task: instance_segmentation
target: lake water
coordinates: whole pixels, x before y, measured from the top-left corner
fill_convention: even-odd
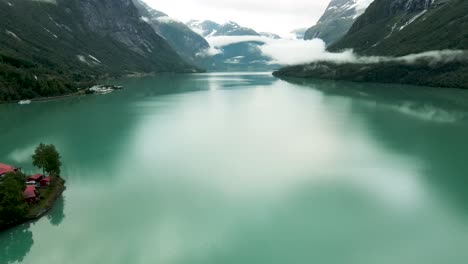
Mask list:
[[[175,264],[291,264],[295,263],[348,264],[389,264],[468,263],[468,92],[404,86],[321,81],[281,81],[268,74],[226,74],[172,75],[118,81],[127,89],[104,96],[92,96],[24,105],[0,105],[0,161],[20,166],[28,173],[34,172],[29,158],[35,146],[42,142],[56,144],[63,157],[63,172],[68,188],[49,215],[37,221],[0,233],[0,263],[63,264],[141,264],[152,263]]]

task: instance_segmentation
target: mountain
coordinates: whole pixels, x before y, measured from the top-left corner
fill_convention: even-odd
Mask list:
[[[259,36],[261,35],[254,30],[250,28],[240,26],[240,25],[235,22],[230,21],[228,22],[221,25],[221,26],[213,36]]]
[[[396,56],[422,52],[430,50],[455,49],[468,49],[468,1],[458,0],[376,0],[368,9],[366,13],[359,18],[345,37],[329,48],[334,51],[351,48],[362,54]]]
[[[207,20],[205,21],[193,20],[186,23],[190,28],[206,38],[212,45],[216,52],[210,56],[213,61],[210,65],[206,65],[206,69],[214,71],[266,71],[278,68],[278,66],[270,64],[271,58],[264,56],[261,50],[261,46],[265,44],[261,39],[261,37],[272,39],[278,39],[281,37],[272,33],[259,33],[253,29],[241,26],[237,23],[232,21],[222,24]],[[220,47],[215,44],[217,39],[227,40],[228,38],[232,43]],[[247,40],[251,38],[256,40]]]
[[[306,65],[287,67],[275,73],[276,76],[334,79],[369,82],[401,83],[428,86],[462,88],[468,88],[468,58],[466,50],[468,50],[468,0],[376,0],[368,8],[364,14],[358,18],[349,31],[343,38],[328,48],[332,51],[340,51],[346,49],[354,49],[359,55],[396,56],[403,56],[412,57],[412,54],[432,51],[432,57],[414,59],[410,62],[400,61],[388,61],[374,64],[362,63],[348,63],[316,62]],[[465,52],[458,52],[449,50],[465,50]],[[453,56],[443,57],[447,53]]]
[[[333,43],[345,35],[359,16],[363,14],[366,9],[373,0],[332,0],[324,13],[316,25],[310,28],[305,32],[304,37],[307,40],[319,38],[325,41],[325,43],[329,44]]]
[[[196,33],[185,24],[171,18],[166,14],[149,7],[146,3],[141,0],[133,0],[134,3],[138,10],[142,20],[149,24],[157,34],[163,37],[178,53],[182,57],[191,63],[201,67],[207,63],[206,58],[199,57],[198,55],[211,47],[203,37]]]
[[[260,34],[254,30],[250,28],[240,26],[238,23],[230,21],[223,24],[219,24],[215,22],[207,20],[206,21],[192,20],[187,23],[188,26],[201,35],[205,37],[228,36],[260,36]]]
[[[54,96],[74,92],[102,78],[138,72],[180,72],[195,71],[196,69],[181,58],[162,37],[155,33],[151,26],[141,20],[141,16],[131,0],[58,0],[54,1],[44,0],[20,0],[12,1],[0,0],[0,101],[15,100],[45,96]]]
[[[220,29],[221,25],[213,21],[207,20],[203,21],[197,20],[190,20],[186,25],[199,34],[204,37],[212,36]]]

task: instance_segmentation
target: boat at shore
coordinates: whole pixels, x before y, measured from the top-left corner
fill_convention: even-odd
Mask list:
[[[21,105],[27,105],[31,104],[32,101],[30,100],[21,100],[23,101],[19,101],[18,104]]]
[[[97,85],[87,89],[86,93],[87,92],[89,94],[96,94],[103,95],[111,93],[117,90],[120,90],[124,88],[122,86],[108,85]]]

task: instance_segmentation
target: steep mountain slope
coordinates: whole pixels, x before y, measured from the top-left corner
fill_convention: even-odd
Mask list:
[[[359,53],[395,56],[403,55],[431,50],[454,49],[468,49],[468,1],[460,0],[397,0],[376,0],[368,9],[366,13],[359,18],[344,38],[335,44],[331,46],[331,50],[338,50],[352,48]]]
[[[463,88],[468,88],[468,59],[467,52],[451,52],[457,55],[451,59],[444,59],[440,50],[468,50],[468,0],[376,0],[355,23],[345,37],[330,47],[330,50],[335,51],[351,48],[363,55],[400,56],[430,51],[434,51],[432,58],[422,58],[410,61],[389,61],[381,63],[351,63],[315,62],[309,65],[287,67],[274,74],[280,76],[352,80],[352,81],[402,83],[429,86]]]
[[[324,40],[328,44],[333,43],[345,35],[359,16],[364,13],[365,10],[373,0],[332,0],[328,6],[325,12],[316,25],[308,29],[305,33],[304,38],[307,40],[317,38]]]
[[[198,55],[210,47],[207,41],[203,37],[196,33],[183,23],[170,18],[169,16],[148,6],[146,3],[141,0],[133,0],[133,1],[141,16],[141,19],[151,25],[157,34],[161,36],[186,60],[201,67],[207,63],[206,59],[196,55]]]
[[[0,0],[0,101],[47,96],[53,96],[73,92],[92,83],[98,78],[135,72],[193,71],[195,68],[182,60],[163,38],[156,34],[150,26],[141,20],[138,11],[131,0],[71,0],[43,1],[20,0],[12,1]]]

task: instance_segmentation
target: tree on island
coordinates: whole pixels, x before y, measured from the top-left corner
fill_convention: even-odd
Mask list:
[[[32,157],[33,161],[33,165],[43,170],[43,174],[48,173],[49,175],[60,176],[60,168],[62,164],[60,160],[60,155],[56,149],[56,148],[53,144],[48,145],[41,143],[36,149]]]
[[[25,177],[22,173],[9,173],[0,178],[0,227],[13,223],[22,219],[25,215],[27,211],[27,206],[24,201],[23,194],[23,190],[26,188]]]

